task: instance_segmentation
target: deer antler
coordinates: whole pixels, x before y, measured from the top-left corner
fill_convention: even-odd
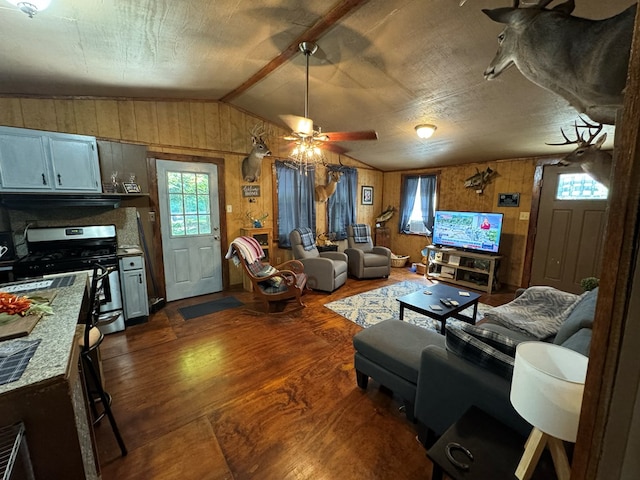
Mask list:
[[[574,125],[576,136],[576,140],[570,140],[561,128],[562,135],[566,142],[560,143],[546,143],[547,145],[554,146],[567,145],[572,144],[576,144],[580,146],[584,146],[591,145],[592,143],[603,128],[603,124],[592,124],[586,121],[584,118],[580,117],[583,123],[582,125],[578,125],[576,120]],[[589,139],[585,140],[582,133],[579,130],[579,128],[583,128],[589,130]],[[595,133],[591,134],[591,130],[595,129]]]
[[[265,135],[264,123],[262,124],[255,124],[251,129],[249,132],[252,137],[259,138]]]

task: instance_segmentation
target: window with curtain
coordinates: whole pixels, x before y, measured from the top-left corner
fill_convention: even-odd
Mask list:
[[[277,232],[278,244],[280,248],[290,248],[289,233],[296,228],[303,227],[310,227],[315,234],[316,226],[316,215],[314,194],[315,178],[315,167],[304,170],[295,167],[289,162],[275,161],[277,197],[278,205]]]
[[[434,175],[405,175],[403,179],[400,214],[399,232],[407,234],[416,234],[431,235],[434,221],[436,198],[436,193],[437,177]]]
[[[344,240],[347,236],[346,230],[347,226],[356,223],[357,183],[358,185],[357,169],[349,167],[328,165],[327,170],[327,180],[330,171],[341,171],[342,175],[337,185],[335,193],[328,199],[328,226],[329,232],[335,234],[335,240]]]

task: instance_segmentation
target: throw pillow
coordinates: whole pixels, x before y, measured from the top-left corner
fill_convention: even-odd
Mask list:
[[[569,308],[580,299],[577,295],[546,286],[534,286],[526,289],[524,293],[512,301],[504,305],[488,310],[483,317],[488,320],[531,335],[540,340],[547,338],[556,334],[561,324],[570,312]]]
[[[466,324],[462,324],[460,329],[465,332],[507,355],[515,357],[516,346],[521,342],[507,336],[478,326]]]
[[[514,359],[471,335],[459,328],[447,324],[445,340],[447,350],[451,351],[462,358],[487,369],[509,380],[513,377]]]
[[[266,283],[268,287],[274,287],[275,290],[264,290],[268,293],[276,293],[281,290],[282,285],[284,280],[281,276],[268,278],[266,281],[260,283]],[[270,265],[266,264],[257,272],[254,274],[258,277],[266,277],[273,274],[279,272],[276,268]]]
[[[581,295],[578,302],[572,307],[565,320],[560,327],[554,341],[555,344],[561,345],[566,341],[574,334],[583,328],[592,328],[599,289],[597,288],[586,292]]]

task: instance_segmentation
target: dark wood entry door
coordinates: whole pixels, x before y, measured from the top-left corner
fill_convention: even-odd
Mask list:
[[[603,237],[606,220],[607,200],[558,200],[556,196],[560,174],[580,173],[580,169],[575,167],[545,166],[544,170],[532,266],[531,285],[546,285],[574,293],[581,293],[580,280],[586,277],[598,277],[603,249]]]

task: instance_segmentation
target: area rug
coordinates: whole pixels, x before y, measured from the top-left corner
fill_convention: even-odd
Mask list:
[[[365,328],[387,319],[398,319],[400,307],[397,298],[426,288],[426,284],[409,281],[404,281],[398,283],[366,292],[325,304],[326,307],[353,322]],[[439,331],[441,322],[404,308],[404,321],[426,328]],[[482,319],[485,311],[493,307],[479,302],[476,322]],[[460,313],[469,317],[474,313],[471,306]],[[463,322],[452,318],[447,320],[447,324],[459,324]]]
[[[245,304],[232,296],[219,299],[177,309],[185,320],[188,320],[209,314],[244,305]]]

